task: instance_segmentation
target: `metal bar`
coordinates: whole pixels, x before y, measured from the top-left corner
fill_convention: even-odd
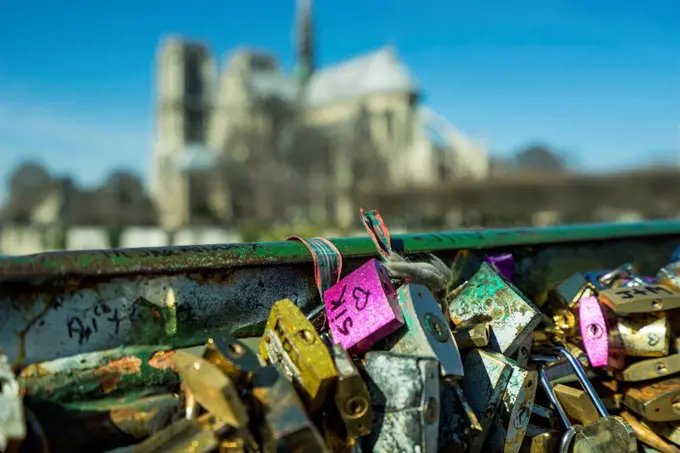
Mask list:
[[[180,273],[196,271],[228,269],[234,267],[305,263],[311,262],[311,255],[300,241],[280,241],[276,242],[188,246],[58,252],[0,258],[0,281],[73,276],[110,276],[136,274]],[[680,235],[680,220],[665,220],[630,224],[594,224],[539,228],[525,228],[455,231],[451,232],[401,235],[394,235],[394,247],[408,255],[426,252],[443,252],[461,249],[482,249],[529,245],[610,240],[648,236]],[[331,239],[345,258],[362,258],[378,256],[375,248],[369,237]]]

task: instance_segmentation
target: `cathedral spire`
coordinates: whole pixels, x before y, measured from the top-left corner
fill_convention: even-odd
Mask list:
[[[312,20],[312,0],[297,0],[296,52],[297,75],[301,84],[305,86],[314,71],[314,30]]]

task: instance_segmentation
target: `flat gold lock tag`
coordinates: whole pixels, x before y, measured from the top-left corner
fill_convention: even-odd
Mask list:
[[[641,360],[630,365],[620,372],[616,374],[616,378],[623,381],[631,382],[635,382],[654,379],[675,374],[680,372],[680,354],[673,354],[668,356],[656,358]]]
[[[236,428],[243,428],[248,424],[249,416],[247,409],[241,400],[237,389],[234,383],[214,365],[206,360],[183,351],[176,351],[172,358],[178,373],[194,398],[202,406],[226,423]]]
[[[254,371],[261,366],[259,358],[253,351],[240,341],[228,335],[222,335],[209,339],[202,356],[218,368],[238,385],[245,385]]]
[[[260,346],[260,355],[266,362],[275,363],[281,365],[300,392],[303,399],[309,411],[313,412],[321,408],[324,403],[329,390],[337,378],[338,373],[328,349],[311,323],[298,307],[291,300],[285,299],[275,303],[271,311]]]
[[[680,291],[672,287],[660,284],[646,284],[637,286],[625,288],[617,288],[607,289],[600,291],[598,297],[601,302],[608,306],[618,314],[641,313],[658,312],[680,308]]]
[[[154,453],[158,452],[183,453],[190,451],[194,453],[213,453],[219,446],[218,434],[226,429],[226,425],[213,414],[208,413],[194,420],[183,419],[171,424],[166,428],[138,444],[132,449],[131,453]]]

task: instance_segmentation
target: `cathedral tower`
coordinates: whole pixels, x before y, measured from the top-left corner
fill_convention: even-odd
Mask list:
[[[314,31],[312,15],[312,0],[298,0],[297,11],[296,38],[296,66],[297,76],[301,86],[305,87],[315,69],[315,60]]]
[[[188,149],[198,146],[204,147],[212,109],[212,103],[216,74],[215,64],[206,46],[171,37],[162,43],[159,50],[157,63],[156,100],[156,130],[150,186],[152,195],[160,215],[160,220],[163,227],[172,230],[188,222],[190,214],[189,189],[189,177],[182,168]]]

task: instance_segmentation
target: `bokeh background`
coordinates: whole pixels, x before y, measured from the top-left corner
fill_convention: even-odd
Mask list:
[[[50,250],[194,244],[283,239],[294,234],[336,236],[362,234],[358,208],[378,208],[394,233],[493,227],[538,226],[590,222],[622,222],[679,217],[680,3],[670,0],[631,2],[561,0],[481,1],[331,0],[195,1],[161,0],[104,2],[30,0],[3,4],[0,10],[0,179],[0,254],[24,254]]]

